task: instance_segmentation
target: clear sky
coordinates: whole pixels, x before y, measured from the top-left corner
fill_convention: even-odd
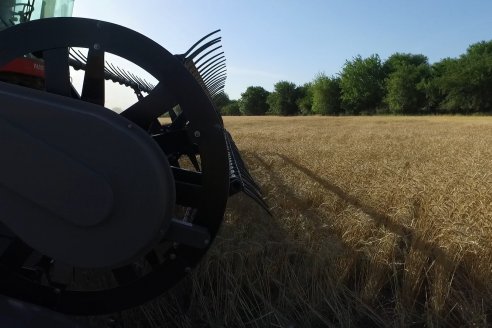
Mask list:
[[[182,53],[201,37],[219,27],[222,31],[222,44],[226,55],[228,76],[225,89],[231,99],[238,99],[248,86],[261,86],[272,92],[275,83],[281,80],[291,81],[298,85],[311,81],[320,71],[332,76],[340,72],[345,62],[359,54],[364,57],[377,53],[383,60],[395,52],[419,53],[426,55],[431,63],[446,57],[458,57],[472,43],[492,39],[492,0],[281,0],[186,0],[147,0],[143,1],[115,0],[75,0],[73,16],[95,18],[126,26],[144,34],[156,41],[172,53]]]

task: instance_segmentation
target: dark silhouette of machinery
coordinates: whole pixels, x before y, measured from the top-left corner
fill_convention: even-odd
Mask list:
[[[82,315],[108,313],[139,305],[163,293],[191,271],[205,254],[220,228],[228,196],[242,191],[266,208],[257,186],[248,172],[230,135],[225,129],[212,99],[222,92],[226,78],[225,61],[216,31],[204,37],[183,54],[174,55],[142,34],[112,23],[88,19],[56,16],[71,16],[73,0],[1,1],[0,8],[0,151],[0,293],[9,299],[67,314]],[[136,102],[118,114],[105,107],[106,80],[132,88],[136,95]],[[107,61],[107,53],[117,55],[142,68],[158,82],[153,84]],[[72,84],[70,68],[84,71],[83,87],[79,93]],[[161,123],[161,116],[169,116],[169,123]]]

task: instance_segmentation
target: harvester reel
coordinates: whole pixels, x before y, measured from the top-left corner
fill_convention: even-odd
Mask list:
[[[11,27],[0,33],[0,44],[7,45],[0,53],[0,67],[19,57],[34,53],[44,59],[46,92],[8,85],[0,89],[0,99],[10,99],[12,105],[4,115],[0,107],[0,121],[23,118],[23,108],[16,105],[16,100],[34,108],[26,108],[25,121],[15,121],[20,130],[42,133],[44,127],[33,127],[28,114],[39,110],[39,117],[44,115],[43,110],[61,113],[66,108],[68,119],[50,124],[59,126],[62,134],[66,126],[74,126],[73,117],[90,117],[88,124],[102,122],[98,133],[104,138],[104,126],[107,126],[111,139],[122,135],[120,149],[128,142],[138,141],[128,147],[127,159],[138,167],[134,173],[128,163],[128,170],[116,178],[128,181],[128,185],[139,179],[152,185],[152,190],[142,193],[132,190],[111,190],[115,185],[95,182],[93,186],[103,186],[94,192],[107,200],[115,197],[114,208],[94,210],[99,219],[88,217],[86,222],[77,209],[93,213],[79,204],[63,213],[64,207],[57,213],[72,218],[61,223],[70,226],[73,237],[80,237],[81,251],[70,254],[64,247],[68,237],[60,236],[65,230],[55,223],[51,225],[36,224],[36,230],[33,234],[30,218],[10,217],[3,222],[13,232],[10,244],[0,258],[0,291],[9,296],[71,314],[99,314],[112,312],[138,305],[159,295],[174,285],[195,267],[216,235],[222,221],[229,190],[229,158],[223,126],[207,94],[178,58],[147,37],[124,27],[105,22],[79,18],[54,18],[30,22]],[[104,94],[105,52],[117,55],[144,69],[158,81],[157,85],[144,97],[118,115],[104,107]],[[79,100],[75,98],[69,75],[69,48],[88,48],[83,89]],[[98,276],[109,277],[111,287],[88,289],[76,279],[94,268]],[[86,141],[83,135],[67,137],[66,141],[47,140],[62,148],[73,140],[77,141],[73,151],[77,161],[80,149],[90,149],[84,142],[97,142],[88,128]],[[92,169],[101,175],[111,175],[111,164],[88,160],[87,181]],[[150,213],[152,225],[147,222],[146,212],[115,215],[126,206],[134,212],[145,207],[147,201],[152,201]],[[158,117],[169,112],[174,119],[170,126],[155,130]],[[75,277],[76,283],[55,281],[51,273],[64,271]],[[180,158],[170,153],[188,155],[196,169],[179,168]],[[132,233],[139,234],[135,241],[127,239],[129,244],[136,243],[127,251],[119,250],[123,237]],[[98,229],[110,221],[115,223],[102,232]],[[130,202],[116,202],[121,197],[134,197]],[[138,166],[138,160],[153,162],[147,166]],[[101,140],[102,145],[111,145],[111,141]],[[22,177],[22,172],[13,172],[13,176]],[[148,174],[132,175],[148,169]],[[154,198],[156,194],[162,197],[160,202]],[[143,145],[140,154],[137,148],[139,144]],[[122,219],[127,223],[118,226]],[[114,150],[106,149],[109,155]]]

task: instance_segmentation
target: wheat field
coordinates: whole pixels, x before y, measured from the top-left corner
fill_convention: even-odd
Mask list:
[[[251,173],[258,182],[271,209],[272,217],[244,195],[236,195],[229,200],[225,221],[217,240],[197,270],[173,292],[127,315],[139,313],[141,320],[132,322],[131,327],[336,327],[405,327],[409,326],[484,327],[492,323],[492,117],[225,117],[225,126],[231,132]]]

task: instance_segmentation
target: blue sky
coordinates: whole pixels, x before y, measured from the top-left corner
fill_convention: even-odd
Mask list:
[[[261,86],[272,92],[275,83],[281,80],[291,81],[298,85],[311,81],[320,71],[332,76],[340,72],[345,62],[359,54],[364,57],[377,53],[383,60],[395,52],[420,53],[426,55],[431,63],[446,57],[456,57],[465,52],[469,45],[479,41],[492,39],[492,1],[488,0],[343,0],[306,0],[302,1],[286,0],[243,0],[239,1],[213,0],[209,1],[189,0],[185,1],[155,0],[138,1],[120,0],[75,0],[73,16],[95,18],[127,26],[148,36],[173,53],[182,53],[203,35],[218,28],[222,29],[222,44],[227,60],[228,77],[225,89],[231,99],[238,99],[248,86]]]

